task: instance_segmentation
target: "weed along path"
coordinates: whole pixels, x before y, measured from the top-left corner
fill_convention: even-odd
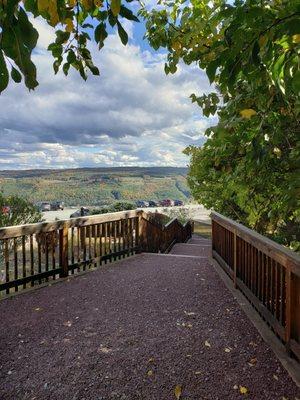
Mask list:
[[[208,256],[207,241],[192,239],[185,254],[184,245],[175,246],[170,255],[142,254],[102,267],[97,270],[36,290],[7,299],[0,302],[1,323],[0,400],[102,400],[113,399],[125,400],[220,399],[294,400],[300,397],[300,392],[271,350],[248,319],[211,265]]]

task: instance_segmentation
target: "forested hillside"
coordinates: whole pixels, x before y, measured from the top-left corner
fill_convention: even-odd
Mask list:
[[[92,168],[61,170],[38,170],[16,171],[0,171],[0,187],[4,195],[17,194],[33,202],[63,200],[67,206],[88,205],[100,205],[112,203],[117,200],[157,200],[165,198],[178,199],[185,201],[189,198],[190,193],[186,181],[187,168],[157,167],[142,168],[134,167],[127,167],[123,168]]]

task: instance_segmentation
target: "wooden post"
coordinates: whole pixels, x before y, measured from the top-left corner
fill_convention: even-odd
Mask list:
[[[289,265],[286,272],[286,319],[285,334],[286,348],[288,353],[291,354],[291,339],[296,339],[298,342],[300,335],[300,319],[299,315],[300,299],[300,295],[299,291],[300,287],[300,280],[296,275],[291,272],[292,271]]]
[[[292,279],[291,269],[288,267],[286,271],[286,318],[285,335],[286,349],[289,354],[290,352],[290,342],[291,336],[292,316],[292,305],[291,300],[292,284],[291,277]]]
[[[237,288],[237,239],[236,230],[234,230],[233,233],[233,263],[234,277],[233,282],[234,280],[234,288]]]
[[[144,244],[145,237],[145,233],[144,231],[146,227],[145,224],[145,220],[144,222],[142,218],[143,214],[143,211],[138,211],[137,214],[137,218],[136,229],[137,227],[136,235],[136,239],[138,248],[137,253],[140,253],[145,250],[145,242]]]
[[[68,275],[68,229],[69,228],[65,227],[64,228],[60,230],[60,264],[61,270],[60,277],[67,277]]]

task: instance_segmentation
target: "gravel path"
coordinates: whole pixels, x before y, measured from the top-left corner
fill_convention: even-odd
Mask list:
[[[0,400],[126,400],[176,400],[175,387],[179,384],[182,390],[180,399],[187,400],[232,400],[236,399],[279,400],[300,398],[300,392],[239,307],[207,260],[202,258],[165,256],[142,254],[119,262],[75,278],[0,302],[1,327],[0,338]]]

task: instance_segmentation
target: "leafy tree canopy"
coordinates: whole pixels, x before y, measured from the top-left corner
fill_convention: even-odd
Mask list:
[[[48,50],[52,53],[54,60],[53,67],[56,74],[61,67],[66,76],[71,66],[79,72],[83,79],[87,79],[87,71],[99,76],[99,69],[94,64],[87,44],[94,39],[100,49],[104,46],[104,42],[108,35],[109,27],[117,29],[120,39],[124,45],[128,43],[128,36],[120,21],[121,18],[138,22],[139,20],[126,5],[134,0],[103,0],[26,0],[22,1],[16,0],[0,0],[0,93],[7,87],[10,78],[18,83],[24,79],[25,84],[30,90],[38,86],[36,68],[32,60],[32,53],[37,44],[39,34],[32,24],[30,17],[41,17],[55,30],[56,38],[54,42],[49,44]]]
[[[268,1],[252,0],[228,2],[222,0],[185,2],[177,0],[170,2],[165,0],[163,9],[150,12],[141,11],[147,22],[147,37],[154,48],[165,47],[168,52],[168,61],[165,66],[166,73],[175,73],[180,61],[188,64],[197,63],[200,68],[205,70],[212,85],[212,92],[199,97],[193,93],[190,98],[201,107],[205,116],[218,115],[219,121],[217,125],[207,129],[208,140],[202,148],[191,146],[184,151],[191,156],[189,181],[194,197],[202,203],[238,220],[260,232],[273,234],[287,245],[299,241],[299,167],[300,145],[299,141],[300,43],[300,2],[294,0],[284,1],[280,0]],[[286,235],[288,224],[293,235]]]

